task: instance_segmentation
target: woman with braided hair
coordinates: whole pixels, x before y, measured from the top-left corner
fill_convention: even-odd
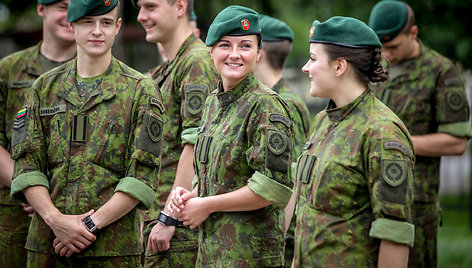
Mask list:
[[[408,130],[397,116],[373,95],[368,86],[370,82],[381,82],[387,80],[387,74],[380,64],[381,56],[381,44],[377,36],[367,25],[356,19],[345,17],[333,17],[322,23],[315,21],[310,32],[310,58],[302,70],[309,75],[311,81],[310,96],[330,99],[328,106],[314,118],[308,140],[304,147],[304,151],[298,160],[296,177],[298,206],[293,267],[385,267],[406,267],[409,249],[414,242],[414,227],[411,223],[414,155]]]

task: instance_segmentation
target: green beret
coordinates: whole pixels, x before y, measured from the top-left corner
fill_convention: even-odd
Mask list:
[[[63,1],[61,0],[38,0],[37,2],[39,3],[37,4],[48,5],[58,2]]]
[[[408,17],[408,11],[406,6],[403,2],[387,0],[378,2],[373,8],[370,15],[369,21],[369,25],[376,33],[379,37],[382,42],[386,42],[391,40],[395,38],[403,29],[407,21]]]
[[[316,20],[313,22],[310,34],[310,43],[324,43],[338,45],[347,47],[358,48],[368,47],[371,46],[380,48],[381,44],[377,36],[374,31],[361,21],[354,18],[348,17],[335,16],[322,23]]]
[[[205,44],[208,46],[212,46],[216,42],[226,35],[234,35],[238,36],[256,34],[261,34],[261,29],[259,25],[259,14],[255,11],[249,8],[244,7],[235,5],[233,5],[224,9],[217,15],[212,23],[209,28],[207,35]]]
[[[279,41],[288,40],[293,41],[294,37],[294,34],[290,27],[284,22],[278,19],[269,16],[263,15],[259,15],[259,22],[262,32],[262,41]]]
[[[96,16],[106,14],[113,10],[116,6],[118,4],[118,0],[71,0],[68,7],[67,14],[67,20],[70,22],[74,22],[86,16]]]
[[[191,15],[189,19],[191,21],[196,21],[197,19],[196,13],[192,10]]]

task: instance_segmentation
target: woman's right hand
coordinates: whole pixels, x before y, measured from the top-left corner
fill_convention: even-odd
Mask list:
[[[185,202],[191,198],[196,197],[196,193],[194,191],[190,191],[184,188],[179,186],[174,189],[171,193],[171,197],[170,201],[168,205],[168,209],[170,213],[175,215],[177,218],[179,217],[181,212],[184,208],[184,206]]]

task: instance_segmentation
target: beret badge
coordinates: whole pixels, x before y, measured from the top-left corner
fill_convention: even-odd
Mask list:
[[[309,38],[310,36],[310,38],[313,37],[314,31],[315,31],[315,27],[313,25],[310,30]]]
[[[111,2],[111,0],[104,0],[104,4],[107,6],[110,6]]]
[[[249,20],[247,19],[245,19],[241,21],[242,27],[243,29],[247,31],[247,29],[248,31],[250,27],[249,23]]]

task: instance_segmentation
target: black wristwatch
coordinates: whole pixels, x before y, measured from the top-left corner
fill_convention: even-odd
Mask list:
[[[177,226],[179,222],[177,219],[170,216],[163,211],[161,211],[158,218],[158,221],[165,225],[170,226]]]
[[[90,217],[91,216],[86,216],[83,221],[88,230],[95,235],[98,235],[99,231],[99,228],[98,228]]]

